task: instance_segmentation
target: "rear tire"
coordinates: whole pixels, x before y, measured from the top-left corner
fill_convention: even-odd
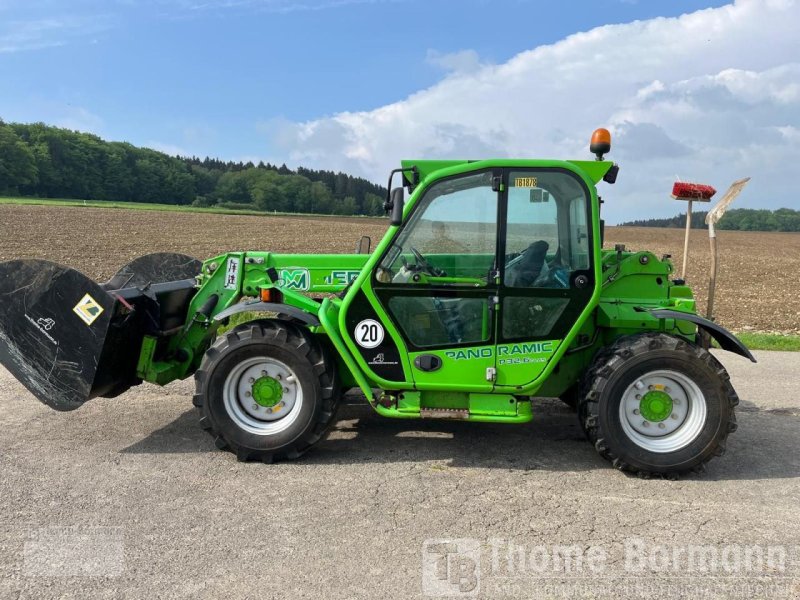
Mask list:
[[[578,407],[579,420],[587,436],[598,452],[616,468],[646,476],[657,474],[676,474],[701,470],[709,460],[724,453],[728,434],[736,430],[735,408],[739,400],[722,365],[707,351],[681,338],[661,333],[647,333],[619,338],[611,347],[600,352],[585,377]]]
[[[264,462],[298,458],[324,437],[334,420],[340,396],[334,363],[316,339],[303,328],[290,323],[272,320],[262,320],[243,324],[219,337],[209,349],[195,375],[196,391],[194,402],[201,414],[200,425],[213,436],[217,448],[232,451],[240,461],[257,460]]]

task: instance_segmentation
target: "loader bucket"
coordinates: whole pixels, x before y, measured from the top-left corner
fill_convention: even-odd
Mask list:
[[[74,410],[90,399],[99,396],[113,397],[141,382],[136,375],[136,366],[144,335],[152,335],[163,338],[184,324],[189,303],[196,290],[194,278],[200,271],[200,261],[178,254],[154,254],[137,259],[122,269],[108,283],[100,285],[76,270],[43,260],[18,260],[0,263],[0,362],[44,404],[61,411]]]

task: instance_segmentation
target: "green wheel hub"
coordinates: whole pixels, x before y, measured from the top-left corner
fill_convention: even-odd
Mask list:
[[[250,434],[261,436],[274,435],[289,428],[300,415],[303,402],[303,390],[294,371],[287,365],[278,359],[267,356],[254,356],[240,361],[228,373],[223,387],[222,400],[227,414],[236,426]]]
[[[663,391],[655,390],[650,390],[641,399],[639,409],[642,417],[648,421],[657,423],[665,420],[673,413],[673,399],[669,394]]]
[[[253,383],[252,388],[252,398],[258,405],[269,408],[273,407],[279,403],[283,396],[283,388],[280,382],[274,378],[269,376],[262,376]]]
[[[634,443],[648,452],[667,453],[682,449],[695,441],[702,434],[708,414],[705,396],[696,382],[685,373],[669,369],[657,369],[642,374],[627,387],[619,404],[619,417],[623,432]]]

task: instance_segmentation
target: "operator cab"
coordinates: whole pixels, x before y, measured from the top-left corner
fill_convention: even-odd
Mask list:
[[[398,171],[413,194],[404,207],[403,187],[392,189],[385,206],[395,227],[377,249],[371,273],[345,311],[344,327],[353,333],[354,346],[364,369],[376,380],[399,389],[437,390],[448,381],[458,380],[469,392],[480,393],[522,388],[541,375],[565,339],[571,339],[592,312],[592,297],[599,292],[599,241],[594,223],[599,223],[599,205],[594,186],[616,167],[602,158],[611,145],[609,136],[595,135],[591,144],[598,161],[506,160],[405,161]],[[376,334],[368,339],[365,332],[376,323]]]
[[[583,299],[591,289],[590,194],[586,184],[572,171],[558,167],[493,169],[466,173],[434,182],[424,193],[396,239],[381,260],[376,271],[375,289],[393,290],[386,297],[388,308],[413,345],[420,347],[443,344],[478,344],[490,341],[494,334],[488,290],[502,295],[506,337],[542,337],[563,333],[564,327],[556,327],[574,295]],[[441,289],[442,294],[433,293],[433,289]]]

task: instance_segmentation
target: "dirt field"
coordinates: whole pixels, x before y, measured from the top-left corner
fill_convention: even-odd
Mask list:
[[[277,252],[352,252],[359,235],[370,235],[376,244],[388,225],[384,219],[271,217],[159,212],[113,209],[0,205],[0,261],[15,258],[43,258],[75,267],[98,280],[107,279],[121,266],[137,256],[156,251],[178,251],[203,259],[230,250],[269,250]],[[800,333],[800,288],[794,275],[800,271],[800,234],[723,232],[718,235],[722,254],[716,315],[718,322],[731,329]],[[606,248],[622,242],[630,249],[648,249],[658,254],[671,254],[678,272],[682,261],[683,231],[675,229],[629,228],[607,228]],[[705,231],[693,231],[688,280],[693,285],[704,312],[709,260],[708,240]]]

